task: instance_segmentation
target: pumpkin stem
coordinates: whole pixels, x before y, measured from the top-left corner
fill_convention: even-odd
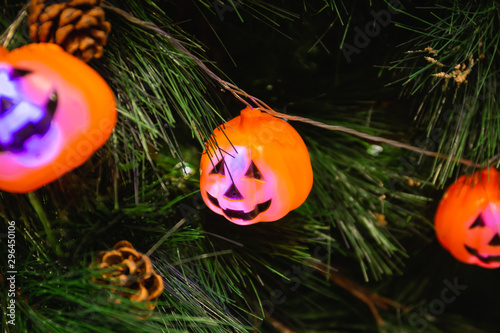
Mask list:
[[[246,108],[241,111],[241,118],[239,126],[239,129],[243,131],[248,132],[254,131],[257,127],[260,121],[261,113],[261,111],[255,108],[252,108],[248,106]]]

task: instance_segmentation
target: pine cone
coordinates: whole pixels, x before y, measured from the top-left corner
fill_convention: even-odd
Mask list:
[[[103,53],[103,46],[106,44],[108,35],[111,29],[111,24],[105,20],[105,15],[104,10],[100,7],[103,0],[31,0],[28,19],[29,30],[31,38],[36,42],[46,42],[59,44],[69,53],[87,62],[94,58],[100,58]]]
[[[135,302],[144,302],[146,308],[152,311],[155,307],[157,298],[162,294],[164,287],[162,278],[153,271],[153,267],[149,258],[135,250],[130,242],[124,240],[115,244],[113,250],[101,252],[96,261],[99,269],[106,269],[99,279],[93,279],[93,281],[102,284],[109,284],[119,287],[112,292],[119,292],[121,296],[126,297]],[[145,320],[150,314],[140,317]],[[134,292],[127,291],[132,289]]]

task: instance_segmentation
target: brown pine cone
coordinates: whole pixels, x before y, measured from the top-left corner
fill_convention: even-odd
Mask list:
[[[100,58],[103,53],[103,47],[107,41],[108,35],[111,29],[111,24],[105,20],[105,15],[104,10],[100,7],[103,0],[32,0],[29,9],[28,23],[31,38],[36,42],[46,42],[59,44],[69,53],[87,62],[94,58]]]
[[[96,259],[97,268],[105,270],[100,277],[92,280],[98,283],[112,285],[118,287],[112,292],[118,292],[121,296],[126,297],[135,302],[143,302],[146,308],[152,311],[156,305],[156,301],[163,291],[164,285],[161,276],[154,272],[152,264],[148,257],[134,249],[130,242],[124,240],[115,244],[114,249],[107,251],[103,251]],[[148,318],[151,312],[139,318],[143,319]]]

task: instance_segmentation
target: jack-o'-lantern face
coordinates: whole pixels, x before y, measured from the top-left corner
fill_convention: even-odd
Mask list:
[[[46,101],[41,105],[37,105],[29,100],[22,100],[18,93],[18,88],[16,82],[21,80],[31,72],[14,69],[11,69],[10,73],[5,69],[0,69],[0,152],[8,151],[19,153],[29,149],[30,145],[29,142],[38,137],[42,137],[48,132],[57,107],[57,93],[54,91],[46,96]]]
[[[237,147],[238,153],[234,157],[226,156],[217,163],[210,173],[207,182],[207,187],[212,187],[212,191],[207,191],[206,195],[209,201],[216,207],[222,210],[224,216],[232,220],[237,220],[242,224],[246,224],[269,210],[272,202],[272,196],[271,194],[276,187],[276,180],[274,176],[270,177],[268,182],[262,173],[269,171],[269,175],[274,172],[266,165],[262,165],[262,172],[251,158],[251,154],[246,147]],[[275,204],[269,213],[280,209],[279,204]]]
[[[493,266],[500,267],[500,202],[496,202],[492,203],[488,203],[483,211],[481,212],[468,229],[468,235],[464,244],[466,251],[471,255],[478,259],[482,263]]]
[[[58,95],[52,84],[30,71],[25,70],[0,64],[0,153],[10,153],[26,163],[34,165],[46,161],[50,156],[55,147],[57,126],[53,126],[53,121],[58,105]],[[34,87],[33,81],[37,82]]]
[[[82,61],[68,54],[57,45],[49,44],[31,44],[9,52],[0,47],[0,190],[23,193],[34,190],[54,180],[85,162],[109,137],[116,121],[116,112],[114,96],[108,85],[95,71]]]
[[[245,225],[266,221],[274,221],[281,218],[304,202],[312,188],[312,172],[308,151],[298,133],[286,122],[256,110],[248,108],[241,112],[241,116],[233,119],[224,126],[225,130],[215,129],[213,137],[217,143],[218,149],[209,149],[203,154],[200,167],[201,171],[200,185],[203,199],[209,208],[236,224]]]
[[[500,267],[500,205],[498,173],[495,169],[491,168],[476,172],[473,176],[461,176],[456,183],[450,186],[444,195],[437,210],[435,220],[436,233],[439,241],[447,249],[458,259],[466,263],[478,265],[487,268],[495,268]]]

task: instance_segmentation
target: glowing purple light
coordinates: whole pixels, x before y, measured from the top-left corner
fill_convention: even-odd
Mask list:
[[[32,136],[43,136],[48,131],[52,117],[53,112],[57,104],[57,96],[54,94],[54,99],[50,99],[45,108],[38,106],[27,100],[17,83],[18,79],[30,73],[23,71],[24,75],[10,74],[5,70],[0,71],[0,152],[3,150],[18,153],[26,149],[25,144]]]
[[[485,223],[485,227],[489,227],[494,229],[498,233],[500,233],[500,203],[494,202],[492,202],[487,205],[482,214],[482,219]]]
[[[2,70],[4,71],[0,71],[0,96],[2,97],[6,97],[10,99],[17,99],[18,97],[18,93],[14,83],[12,83],[8,73],[6,72],[8,71]]]
[[[20,102],[17,106],[13,107],[7,112],[0,116],[0,144],[5,145],[14,142],[14,135],[30,124],[36,124],[44,118],[45,112],[36,106],[26,102]]]

